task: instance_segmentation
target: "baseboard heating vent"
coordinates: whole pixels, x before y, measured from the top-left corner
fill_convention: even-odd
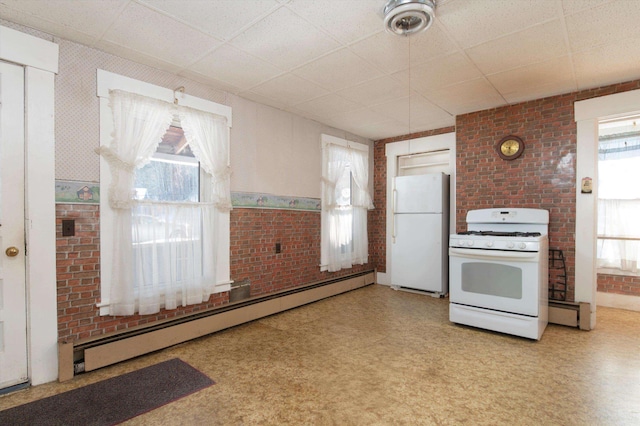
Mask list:
[[[229,304],[223,307],[157,323],[102,337],[75,342],[59,342],[59,381],[71,380],[76,372],[89,371],[172,346],[228,328],[281,312],[375,283],[375,271],[372,270],[340,278],[323,281],[275,293],[262,297],[256,297]]]
[[[549,301],[549,313],[548,322],[550,323],[574,327],[578,327],[582,330],[590,330],[590,303],[575,303],[569,302]]]

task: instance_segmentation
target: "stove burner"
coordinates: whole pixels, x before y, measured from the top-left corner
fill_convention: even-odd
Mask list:
[[[488,236],[511,237],[538,237],[542,234],[538,232],[511,232],[489,231],[465,231],[458,234],[459,235],[473,235]]]

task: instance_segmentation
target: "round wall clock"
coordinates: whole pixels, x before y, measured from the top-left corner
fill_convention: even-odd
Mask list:
[[[496,147],[498,153],[501,158],[505,160],[513,160],[519,157],[523,152],[525,147],[524,143],[521,138],[517,137],[518,136],[509,135],[500,140]]]

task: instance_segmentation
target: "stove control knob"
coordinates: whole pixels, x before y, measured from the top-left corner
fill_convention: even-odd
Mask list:
[[[487,241],[486,244],[487,247],[493,247],[494,244],[493,241]]]
[[[519,244],[519,248],[521,249],[525,249],[526,247],[526,243],[523,242]]]
[[[468,241],[468,246],[470,247],[474,245],[474,241],[473,240],[469,240],[471,241]]]
[[[507,244],[507,248],[511,249],[515,247],[515,244],[512,242],[508,242]]]

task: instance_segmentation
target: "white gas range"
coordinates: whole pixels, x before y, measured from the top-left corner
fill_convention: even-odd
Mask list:
[[[548,233],[549,212],[545,210],[535,209],[509,208],[472,210],[467,213],[467,231],[449,236],[449,274],[450,320],[453,322],[539,340],[547,324],[548,312]]]

